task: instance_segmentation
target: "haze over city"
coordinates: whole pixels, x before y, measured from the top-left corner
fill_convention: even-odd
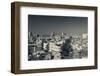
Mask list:
[[[88,27],[88,18],[86,17],[72,17],[68,16],[70,17],[66,16],[67,17],[61,16],[49,16],[35,15],[28,15],[28,31],[30,32],[42,34],[43,32],[43,34],[46,33],[50,34],[52,32],[63,32],[68,34],[71,33],[78,33],[82,34],[83,33],[87,33],[88,29],[87,31]]]

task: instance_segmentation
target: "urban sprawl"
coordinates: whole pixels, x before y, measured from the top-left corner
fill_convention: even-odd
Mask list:
[[[29,61],[36,60],[46,60],[61,59],[76,59],[87,58],[88,56],[88,35],[86,34],[74,34],[70,33],[72,34],[62,33],[55,33],[55,32],[48,34],[38,34],[31,32],[29,32],[28,35],[28,59]]]

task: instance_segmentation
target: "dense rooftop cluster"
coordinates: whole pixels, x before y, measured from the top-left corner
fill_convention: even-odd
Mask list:
[[[54,33],[54,32],[50,34],[37,34],[30,32],[28,34],[28,58],[29,62],[31,60],[45,60],[60,59],[76,59],[87,58],[88,56],[88,35],[86,34],[75,34],[59,33]]]

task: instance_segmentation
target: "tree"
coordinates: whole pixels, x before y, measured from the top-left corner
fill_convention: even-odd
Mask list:
[[[64,42],[61,48],[62,52],[61,50],[61,56],[63,59],[68,58],[69,58],[73,55],[70,54],[73,52],[73,47],[72,49],[71,43],[72,37],[70,37],[70,38],[65,40],[65,44]]]

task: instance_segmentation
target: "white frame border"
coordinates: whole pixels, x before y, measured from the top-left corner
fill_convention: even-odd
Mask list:
[[[20,23],[20,68],[21,70],[30,69],[36,69],[51,68],[67,67],[84,66],[88,66],[92,65],[90,66],[94,65],[94,18],[95,20],[94,15],[95,12],[92,10],[86,10],[70,9],[65,9],[49,8],[33,7],[21,7],[20,10],[20,18],[21,16]],[[66,60],[57,60],[41,61],[28,61],[28,55],[27,57],[28,49],[27,51],[28,47],[28,14],[39,15],[46,15],[61,16],[73,16],[84,17],[88,17],[88,58],[86,59],[77,59],[71,60],[73,59],[68,60],[64,59]]]

